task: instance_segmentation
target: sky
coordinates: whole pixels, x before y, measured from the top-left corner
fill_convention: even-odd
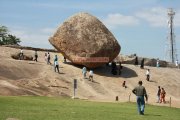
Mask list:
[[[130,55],[135,53],[139,56],[147,57],[152,58],[159,58],[164,60],[169,58],[167,52],[169,50],[168,47],[169,42],[167,38],[169,32],[168,21],[167,9],[172,7],[175,12],[174,21],[174,29],[176,45],[177,52],[179,61],[180,59],[180,0],[0,0],[0,25],[8,27],[10,33],[16,36],[22,40],[21,45],[34,47],[47,48],[54,48],[48,41],[49,37],[53,35],[53,34],[62,23],[71,16],[79,12],[86,12],[96,17],[105,24],[105,25],[113,34],[121,46],[121,50],[120,53],[126,55]]]

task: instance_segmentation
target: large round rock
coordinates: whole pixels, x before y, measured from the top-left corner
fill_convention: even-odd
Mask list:
[[[95,17],[87,13],[78,13],[71,17],[67,20],[61,25],[53,36],[49,39],[50,43],[68,59],[73,63],[83,65],[89,68],[94,68],[102,65],[113,60],[119,53],[121,48],[117,41],[111,32],[106,28],[104,24]],[[108,62],[107,60],[108,57]]]

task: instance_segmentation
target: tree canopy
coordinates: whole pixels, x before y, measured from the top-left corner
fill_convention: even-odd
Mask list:
[[[5,26],[0,26],[0,45],[19,45],[20,41],[21,42],[19,38],[18,38],[14,35],[9,34],[9,31],[7,27]]]

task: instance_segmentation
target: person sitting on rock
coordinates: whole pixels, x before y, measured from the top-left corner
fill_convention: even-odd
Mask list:
[[[89,73],[89,80],[93,82],[93,70],[90,70]]]

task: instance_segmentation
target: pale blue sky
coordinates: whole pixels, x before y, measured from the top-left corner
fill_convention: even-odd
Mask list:
[[[87,12],[95,16],[105,24],[114,35],[118,41],[122,48],[120,53],[128,55],[135,53],[140,56],[164,59],[166,56],[165,52],[165,48],[167,40],[168,29],[167,20],[168,20],[167,13],[167,8],[172,8],[175,10],[176,14],[174,19],[176,40],[176,48],[178,49],[179,59],[180,57],[180,0],[0,0],[0,25],[6,25],[10,30],[10,32],[18,37],[22,40],[22,45],[45,48],[54,48],[48,43],[48,38],[53,35],[53,33],[57,28],[65,20],[69,17],[76,13],[81,12]]]

